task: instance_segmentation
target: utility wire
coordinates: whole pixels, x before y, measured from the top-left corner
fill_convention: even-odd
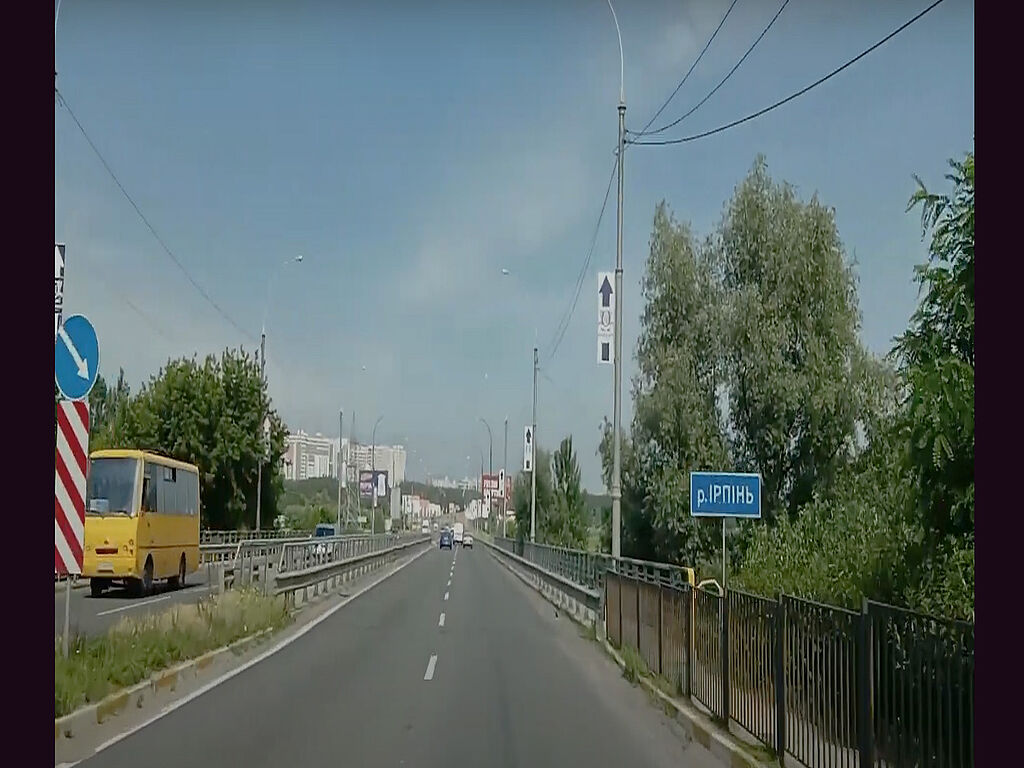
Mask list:
[[[690,68],[671,94],[657,111],[650,119],[639,133],[633,134],[639,136],[647,135],[647,130],[650,126],[660,115],[668,105],[685,83],[708,50],[739,0],[733,0],[722,19],[709,39],[703,49],[694,61]]]
[[[627,139],[627,143],[643,146],[661,146],[685,143],[705,138],[732,128],[761,116],[795,99],[835,76],[884,44],[941,4],[945,0],[937,0],[888,35],[844,64],[800,90],[770,105],[744,117],[713,129],[692,135],[669,140],[654,140],[640,141]]]
[[[791,0],[784,0],[778,10],[766,26],[739,60],[718,84],[700,101],[681,117],[661,127],[648,132],[645,128],[640,135],[652,135],[660,133],[675,126],[692,115],[718,91],[731,77],[743,63],[768,32],[787,6]]]
[[[59,103],[64,107],[112,179],[154,237],[166,253],[205,300],[229,323],[244,336],[255,344],[256,339],[243,328],[221,308],[193,277],[182,263],[171,250],[125,188],[113,170],[88,134],[63,95],[57,89],[56,93]]]
[[[570,306],[552,337],[551,348],[546,357],[546,362],[550,361],[556,352],[564,336],[577,304],[583,284],[593,256],[600,228],[607,205],[618,162],[617,155],[613,164],[606,191],[595,227],[590,246],[576,282],[574,297]]]

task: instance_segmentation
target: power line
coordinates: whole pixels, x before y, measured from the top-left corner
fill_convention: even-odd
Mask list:
[[[660,133],[675,126],[692,115],[718,91],[731,77],[738,69],[768,32],[787,6],[791,0],[784,0],[778,10],[766,26],[739,60],[718,84],[699,102],[683,115],[677,119],[661,127],[648,132],[644,129],[640,135],[652,135]]]
[[[612,167],[606,191],[595,227],[590,246],[576,282],[574,297],[570,306],[552,337],[552,345],[546,361],[550,361],[556,352],[563,338],[575,309],[595,248],[600,228],[607,205],[618,162],[618,157],[616,157]]]
[[[779,101],[737,120],[704,132],[671,140],[652,140],[646,141],[626,140],[631,144],[642,146],[661,146],[685,143],[705,138],[732,128],[761,116],[795,99],[835,76],[884,44],[941,4],[945,0],[936,0],[934,2],[888,35],[844,64],[809,85]]]
[[[65,108],[84,137],[112,179],[154,237],[166,253],[205,300],[229,323],[244,336],[255,343],[257,340],[229,316],[198,283],[161,237],[125,188],[113,170],[88,134],[63,95],[58,89],[56,93],[60,104]]]
[[[642,136],[647,134],[647,130],[668,105],[685,83],[710,47],[719,32],[730,15],[738,0],[733,0],[722,19],[709,39],[701,52],[694,61],[690,68],[671,94],[657,111],[650,119],[641,131],[634,135]],[[658,132],[665,129],[659,129]]]

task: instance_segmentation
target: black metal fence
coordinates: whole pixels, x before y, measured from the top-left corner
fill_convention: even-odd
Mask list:
[[[814,768],[973,766],[974,625],[944,620],[868,601],[859,613],[784,595],[775,600],[730,589],[724,597],[684,584],[671,584],[641,569],[630,572],[609,567],[604,574],[603,590],[607,638],[615,645],[634,648],[652,672],[668,681],[679,695],[696,700],[722,722],[733,721],[781,756]]]

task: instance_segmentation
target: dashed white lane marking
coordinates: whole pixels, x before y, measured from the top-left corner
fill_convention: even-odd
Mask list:
[[[445,614],[443,611],[440,615],[439,622],[439,627],[444,627],[445,625]]]
[[[96,616],[103,616],[123,611],[141,607],[168,599],[173,595],[166,595],[139,602],[132,602],[126,605],[120,607],[97,613]]]
[[[444,596],[444,600],[447,601],[449,598],[449,592],[446,592]]]
[[[449,579],[446,586],[450,587],[451,585],[451,579]]]
[[[423,679],[426,681],[432,680],[434,673],[435,666],[437,661],[437,655],[432,655],[429,660],[425,674]]]

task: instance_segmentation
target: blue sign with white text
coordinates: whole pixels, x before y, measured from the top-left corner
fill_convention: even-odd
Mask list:
[[[60,393],[66,398],[72,400],[81,400],[87,396],[95,383],[98,374],[99,350],[96,332],[90,321],[82,315],[73,315],[65,319],[59,328],[55,344],[55,380]]]
[[[690,483],[691,516],[761,518],[761,476],[755,473],[734,473],[690,472]]]

